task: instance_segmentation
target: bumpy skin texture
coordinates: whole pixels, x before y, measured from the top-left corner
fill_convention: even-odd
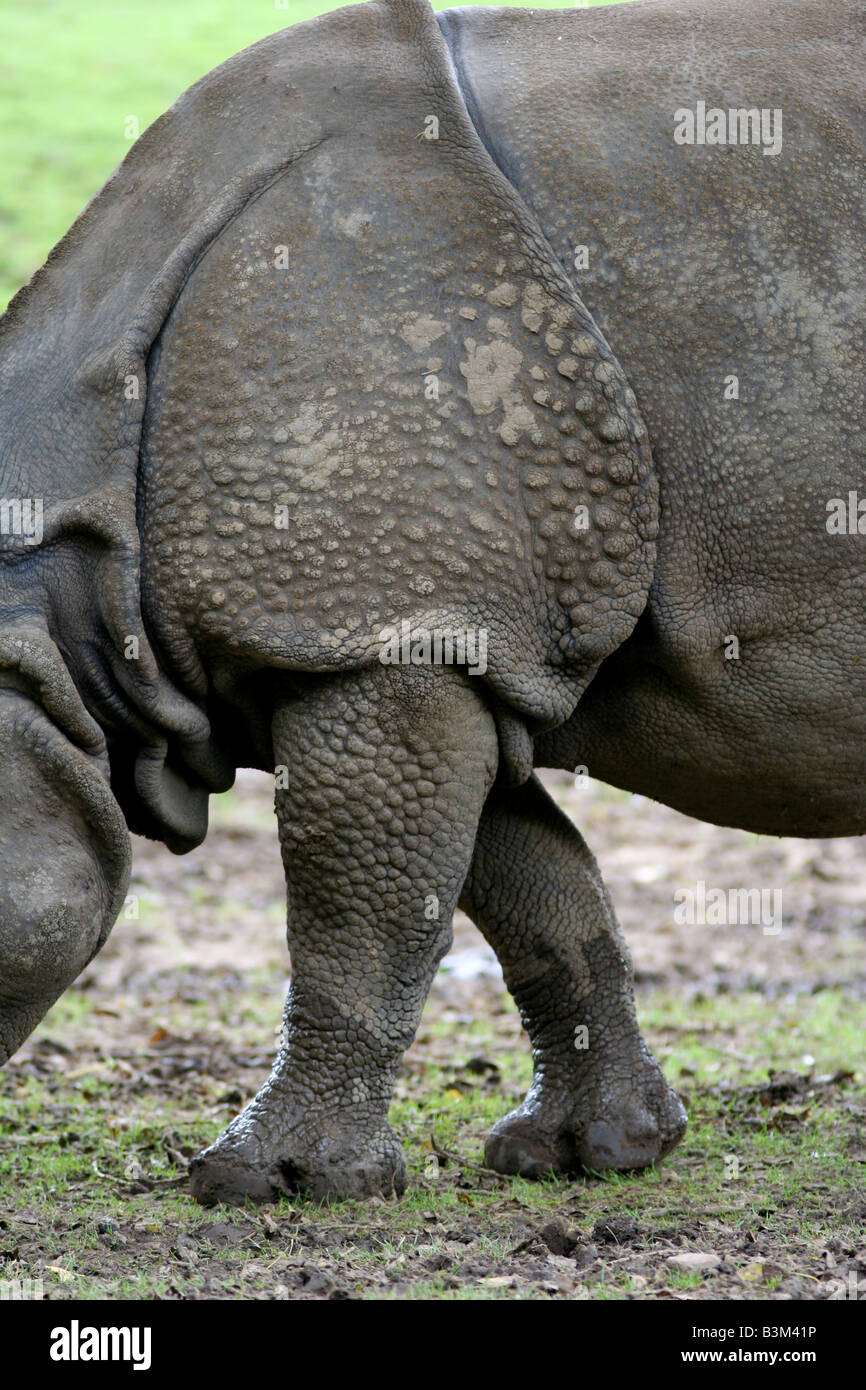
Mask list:
[[[663,1156],[681,1135],[685,1116],[636,1029],[628,956],[591,853],[529,775],[535,765],[576,767],[713,820],[781,833],[849,833],[866,828],[861,536],[828,536],[825,502],[862,484],[864,301],[864,4],[658,1],[593,11],[431,11],[424,0],[386,0],[341,11],[267,39],[204,78],[153,126],[0,322],[0,494],[45,500],[44,537],[0,536],[0,691],[5,799],[0,818],[0,1058],[12,1051],[103,941],[126,891],[129,826],[184,851],[204,838],[209,792],[228,786],[237,765],[286,770],[276,801],[286,875],[293,982],[275,1071],[254,1101],[192,1168],[200,1201],[400,1193],[406,1169],[386,1116],[395,1069],[416,1025],[459,895],[497,952],[533,1043],[536,1078],[527,1100],[490,1135],[487,1160],[506,1173],[640,1167]],[[698,102],[782,107],[783,152],[674,146],[674,111]],[[401,623],[485,631],[484,673],[380,665],[382,630]],[[572,266],[578,245],[591,253],[581,286]],[[740,377],[739,400],[724,400],[728,374]]]
[[[660,1158],[681,1139],[686,1115],[640,1035],[634,1009],[631,961],[594,857],[578,832],[533,776],[522,788],[493,790],[485,806],[460,903],[494,948],[533,1045],[534,1083],[522,1106],[495,1126],[485,1146],[487,1163],[499,1170],[534,1178],[550,1172],[640,1168]]]
[[[142,458],[143,600],[161,650],[184,676],[204,665],[224,701],[233,703],[251,668],[344,669],[376,660],[385,626],[484,628],[488,636],[486,687],[532,729],[558,723],[571,712],[599,662],[629,635],[644,604],[652,569],[657,501],[645,428],[618,366],[529,212],[489,158],[463,108],[433,14],[419,3],[346,12],[305,31],[301,46],[277,40],[263,100],[314,117],[313,147],[216,238],[184,287],[151,355]],[[382,67],[353,77],[351,102],[342,86],[323,86],[342,25],[377,42]],[[437,140],[422,138],[428,112],[439,121]],[[424,381],[434,376],[439,398],[427,399]],[[577,507],[587,508],[587,527],[574,527]],[[285,527],[274,527],[278,507],[286,507]]]
[[[535,744],[539,765],[585,766],[598,778],[663,800],[692,816],[766,833],[805,835],[856,834],[866,830],[866,691],[863,535],[828,535],[826,503],[863,489],[866,332],[866,7],[858,0],[827,7],[801,0],[752,5],[663,0],[566,15],[499,10],[448,11],[441,16],[467,103],[491,153],[533,211],[557,255],[565,261],[576,244],[589,246],[589,267],[580,274],[581,291],[622,363],[649,429],[660,492],[659,550],[647,606],[633,635],[604,666],[570,721]],[[782,150],[766,157],[759,146],[680,146],[673,141],[674,113],[700,100],[710,107],[764,106],[782,110]],[[724,399],[727,375],[739,377],[739,399]],[[739,641],[739,659],[724,658],[729,634]]]
[[[298,699],[279,704],[273,722],[277,762],[289,768],[289,787],[277,791],[276,804],[288,891],[289,940],[293,970],[279,1055],[266,1087],[192,1168],[192,1189],[201,1201],[263,1199],[302,1188],[317,1197],[401,1194],[406,1184],[405,1162],[386,1118],[398,1062],[415,1033],[434,971],[451,943],[451,920],[472,855],[476,826],[498,765],[496,723],[472,683],[428,669],[384,671],[380,669],[330,678]]]

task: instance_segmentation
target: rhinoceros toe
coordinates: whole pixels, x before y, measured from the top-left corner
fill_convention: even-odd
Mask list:
[[[201,1205],[257,1203],[270,1203],[302,1193],[318,1201],[379,1196],[388,1200],[402,1195],[406,1187],[406,1164],[399,1141],[388,1126],[371,1139],[354,1133],[319,1133],[306,1135],[300,1126],[288,1131],[263,1133],[241,1115],[215,1143],[194,1158],[190,1165],[190,1183],[193,1196]]]
[[[488,1166],[499,1172],[534,1179],[583,1171],[639,1170],[659,1161],[677,1145],[685,1132],[687,1116],[679,1098],[658,1073],[657,1084],[644,1090],[632,1089],[600,1101],[597,1094],[575,1102],[572,1108],[548,1107],[542,1097],[528,1098],[525,1104],[496,1123],[487,1138],[484,1157]]]

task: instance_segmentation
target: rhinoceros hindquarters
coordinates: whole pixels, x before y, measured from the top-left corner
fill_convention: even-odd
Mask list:
[[[168,671],[185,676],[202,666],[219,698],[239,710],[241,680],[252,667],[337,672],[376,662],[390,633],[449,634],[484,645],[483,662],[460,660],[530,731],[566,720],[601,661],[628,637],[645,605],[653,570],[658,507],[648,435],[625,375],[527,204],[490,159],[469,117],[432,11],[416,3],[364,10],[364,22],[383,22],[376,48],[364,49],[330,103],[329,125],[314,144],[227,225],[185,280],[149,356],[139,482],[143,614]],[[331,61],[300,31],[286,35],[283,55],[311,111],[316,84],[330,92]],[[261,117],[252,105],[238,127],[245,139],[257,138]],[[423,138],[427,112],[438,121],[438,138]],[[227,72],[212,78],[240,101]]]

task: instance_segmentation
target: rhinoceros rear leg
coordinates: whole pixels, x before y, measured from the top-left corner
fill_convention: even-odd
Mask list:
[[[334,678],[279,706],[273,722],[280,838],[287,882],[288,934],[293,970],[281,1044],[272,1074],[258,1095],[192,1166],[192,1189],[200,1201],[272,1200],[301,1189],[318,1198],[402,1193],[407,1179],[401,1147],[386,1118],[399,1059],[414,1036],[435,968],[450,944],[452,913],[470,862],[478,820],[497,766],[495,721],[468,682],[451,670],[382,667]]]
[[[494,1127],[487,1139],[486,1162],[498,1171],[534,1177],[553,1172],[641,1168],[662,1157],[682,1138],[686,1117],[679,1099],[668,1085],[638,1029],[632,992],[632,969],[628,952],[596,863],[579,833],[534,777],[521,788],[491,792],[481,819],[473,861],[460,901],[494,948],[533,1045],[534,1082],[523,1104]]]

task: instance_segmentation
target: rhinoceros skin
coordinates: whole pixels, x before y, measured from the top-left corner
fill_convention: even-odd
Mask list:
[[[535,1076],[525,1103],[493,1128],[485,1153],[492,1168],[523,1175],[648,1166],[679,1142],[686,1116],[637,1029],[628,952],[592,854],[532,773],[535,766],[577,769],[712,821],[778,834],[831,835],[866,831],[864,569],[858,505],[864,447],[864,3],[663,0],[579,11],[459,9],[435,15],[424,0],[376,0],[273,35],[206,76],[148,131],[0,321],[0,478],[8,522],[0,539],[0,694],[4,781],[0,830],[0,1059],[8,1057],[104,942],[127,890],[130,828],[184,852],[205,837],[209,794],[228,788],[239,765],[274,771],[293,972],[278,1057],[263,1090],[191,1168],[200,1201],[402,1193],[407,1170],[387,1115],[397,1064],[413,1036],[459,900],[493,945],[532,1042]],[[754,142],[687,143],[679,136],[735,109],[767,108]]]

